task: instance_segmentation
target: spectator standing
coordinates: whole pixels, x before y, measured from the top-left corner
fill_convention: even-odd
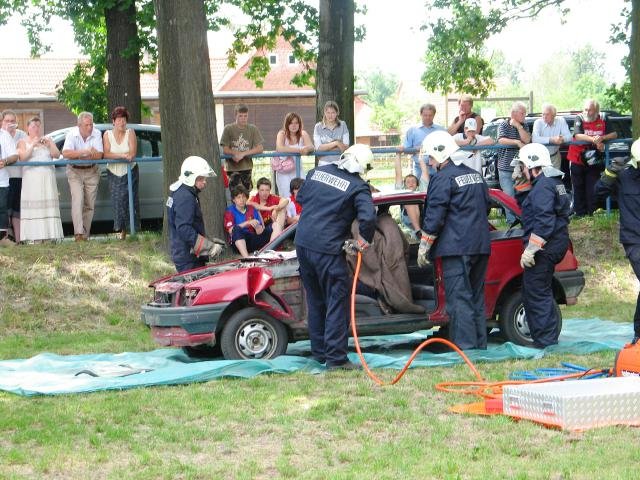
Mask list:
[[[103,136],[104,158],[109,159],[125,160],[131,164],[131,170],[134,216],[134,223],[137,229],[140,229],[138,192],[139,178],[139,170],[137,164],[133,161],[137,154],[137,140],[135,132],[127,127],[129,113],[125,107],[119,106],[114,109],[111,114],[114,129],[105,131]],[[126,227],[129,221],[129,202],[127,165],[123,163],[108,163],[107,168],[107,177],[109,186],[114,217],[114,229],[119,239],[124,240],[126,236]]]
[[[349,132],[346,123],[339,119],[339,108],[336,102],[332,101],[327,101],[324,106],[323,113],[323,120],[315,124],[313,136],[313,142],[317,151],[336,151],[335,155],[318,156],[318,166],[327,165],[339,160],[340,154],[348,148],[350,141]]]
[[[448,132],[452,135],[464,133],[465,123],[466,119],[473,119],[476,121],[477,133],[481,135],[484,121],[478,113],[472,111],[473,105],[473,97],[467,94],[462,94],[458,101],[459,109],[459,113],[448,128]]]
[[[14,141],[12,137],[4,130],[0,128],[0,246],[10,246],[16,244],[8,238],[9,219],[8,214],[9,175],[6,167],[17,162],[18,158]]]
[[[304,179],[298,177],[291,180],[290,185],[290,192],[289,203],[287,206],[287,216],[286,221],[287,225],[295,224],[299,221],[300,215],[302,211],[302,207],[297,201],[297,195],[304,182]]]
[[[253,206],[248,204],[249,192],[243,185],[238,185],[231,190],[232,200],[232,204],[226,210],[224,216],[224,227],[228,234],[230,243],[233,247],[241,256],[245,258],[249,256],[249,252],[253,252],[261,248],[268,243],[273,231],[273,224],[265,225],[259,211]]]
[[[301,118],[296,112],[291,112],[286,114],[284,121],[283,128],[278,132],[276,140],[276,151],[281,152],[298,153],[301,155],[306,155],[312,152],[314,148],[311,138],[307,132],[303,129],[303,123]],[[302,170],[301,156],[272,157],[271,163],[272,168],[275,173],[277,193],[284,197],[289,190],[291,180],[296,177],[296,163],[300,162],[300,175],[303,175]]]
[[[477,133],[479,129],[476,119],[472,118],[467,118],[464,123],[464,132],[453,135],[454,140],[458,146],[471,147],[478,146],[494,145],[494,140],[489,136],[484,136]],[[483,158],[481,154],[481,150],[467,150],[455,152],[461,158],[461,162],[476,171],[482,174]]]
[[[521,256],[520,264],[523,269],[523,301],[534,348],[544,348],[558,343],[559,332],[559,319],[552,286],[555,267],[565,256],[569,240],[568,228],[570,212],[570,199],[562,182],[562,172],[552,166],[548,149],[540,144],[533,143],[525,146],[521,149],[519,158],[524,176],[531,182],[530,190],[519,189],[517,199],[522,208],[523,240],[525,248]]]
[[[67,175],[71,197],[71,209],[75,241],[83,241],[88,239],[95,208],[95,203],[100,177],[96,163],[75,163],[67,165]],[[65,159],[90,161],[102,159],[103,153],[103,145],[101,133],[94,127],[93,116],[90,112],[81,112],[78,116],[78,125],[67,134],[63,147],[62,154]]]
[[[513,197],[514,195],[514,181],[513,177],[514,168],[511,164],[513,160],[518,154],[519,149],[531,141],[531,135],[526,129],[524,123],[526,115],[526,105],[518,101],[512,105],[509,119],[502,122],[498,128],[498,144],[510,147],[509,148],[499,149],[497,159],[497,165],[500,187],[504,192]],[[515,216],[509,211],[507,211],[507,222],[511,224],[515,220]]]
[[[180,178],[169,187],[170,192],[166,203],[171,257],[178,273],[184,271],[204,266],[210,257],[218,255],[222,249],[221,245],[214,243],[206,237],[203,217],[198,196],[201,191],[207,186],[207,178],[216,176],[213,170],[203,157],[191,156],[182,161]]]
[[[604,168],[604,151],[605,141],[617,138],[617,133],[611,129],[600,115],[599,103],[595,100],[589,99],[585,101],[583,113],[576,116],[574,127],[574,141],[590,142],[586,144],[578,145],[574,144],[570,145],[567,157],[570,163],[570,169],[573,199],[573,206],[576,216],[591,215],[596,209],[597,204],[594,194],[594,188]]]
[[[249,109],[245,104],[238,104],[235,108],[235,122],[225,126],[221,136],[220,143],[223,147],[223,154],[232,156],[226,162],[226,170],[229,177],[230,189],[239,184],[244,185],[246,189],[250,191],[253,185],[251,178],[253,164],[251,156],[263,152],[263,147],[264,139],[259,129],[255,125],[248,123]]]
[[[24,166],[21,197],[21,212],[20,227],[22,242],[40,242],[44,240],[60,240],[64,237],[60,215],[59,200],[55,171],[55,166]],[[19,141],[17,149],[21,162],[50,162],[59,158],[60,152],[51,138],[42,136],[41,129],[41,120],[37,117],[32,117],[27,124],[28,137]]]
[[[636,139],[631,146],[631,160],[625,165],[623,158],[615,158],[605,170],[596,185],[595,195],[599,200],[603,200],[610,195],[617,198],[619,208],[620,220],[619,240],[623,247],[636,277],[640,282],[640,170],[639,166],[640,160],[640,139]],[[636,307],[633,321],[634,325],[634,333],[633,344],[637,343],[640,338],[640,292],[636,301]]]
[[[549,152],[552,164],[557,170],[561,170],[560,145],[571,140],[572,137],[565,119],[561,117],[557,117],[557,111],[555,106],[550,104],[544,104],[542,108],[542,117],[535,120],[533,125],[532,138],[532,142],[546,145]]]
[[[263,220],[264,226],[271,226],[272,230],[271,239],[272,240],[282,233],[285,225],[286,217],[286,208],[289,201],[286,197],[281,197],[271,193],[272,186],[270,180],[262,176],[257,183],[258,191],[256,195],[248,200],[248,204],[257,210],[260,214]]]
[[[12,229],[15,242],[19,243],[21,239],[20,232],[20,198],[22,186],[22,167],[16,166],[11,166],[6,168],[9,174],[9,182],[8,205],[9,225]],[[1,113],[2,124],[2,128],[13,138],[16,148],[19,141],[27,136],[25,132],[17,128],[17,116],[15,112],[11,110],[6,110]]]
[[[415,175],[418,179],[422,177],[422,171],[419,159],[419,152],[425,138],[434,131],[445,130],[442,126],[435,124],[433,121],[436,114],[436,108],[433,104],[425,103],[420,108],[420,115],[422,120],[421,124],[408,129],[401,151],[408,149],[416,149],[417,153],[412,154],[413,164],[413,168]],[[436,172],[433,168],[428,166],[430,175]]]

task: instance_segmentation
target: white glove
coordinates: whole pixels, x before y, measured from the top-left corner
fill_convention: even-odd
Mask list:
[[[203,257],[205,256],[214,257],[220,254],[223,247],[219,244],[212,241],[201,235],[198,235],[194,246],[190,251],[197,257]]]
[[[523,269],[527,267],[533,267],[535,264],[535,254],[546,244],[546,240],[533,233],[529,236],[529,241],[526,247],[521,256],[520,265]]]
[[[358,252],[363,253],[372,244],[361,238],[356,239],[349,239],[344,242],[343,249],[347,254],[352,255],[356,255]]]
[[[431,248],[437,237],[436,235],[432,235],[422,232],[421,240],[419,246],[417,258],[417,263],[419,267],[424,268],[430,263],[428,258],[428,254]]]

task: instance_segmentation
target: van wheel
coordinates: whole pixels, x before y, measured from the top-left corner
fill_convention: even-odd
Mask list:
[[[259,309],[251,307],[239,311],[232,315],[223,329],[220,340],[220,345],[225,359],[269,359],[285,354],[288,344],[288,336],[285,326]]]
[[[222,356],[222,352],[219,343],[214,346],[208,345],[204,345],[188,346],[182,347],[183,352],[187,355],[192,358],[218,358]]]
[[[499,316],[499,322],[501,335],[508,341],[523,346],[530,346],[533,344],[522,299],[522,290],[517,290],[510,295],[502,305]],[[559,321],[558,326],[560,331],[562,327],[562,315],[559,307],[556,302],[555,306]]]

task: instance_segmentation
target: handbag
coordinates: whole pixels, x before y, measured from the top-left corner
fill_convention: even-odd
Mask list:
[[[598,150],[592,149],[582,151],[581,156],[582,161],[585,165],[592,166],[599,166],[604,164],[604,155]]]
[[[289,173],[295,170],[295,162],[292,156],[287,157],[271,157],[271,166],[275,172],[284,173]]]

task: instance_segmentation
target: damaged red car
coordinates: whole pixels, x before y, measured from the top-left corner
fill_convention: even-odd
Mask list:
[[[285,354],[289,343],[308,338],[305,292],[299,275],[294,243],[296,226],[292,225],[279,237],[249,258],[231,260],[168,276],[155,281],[150,286],[153,290],[153,300],[142,307],[142,320],[150,327],[153,338],[159,345],[182,347],[191,356],[222,357],[229,359],[267,359]],[[518,262],[523,250],[522,231],[517,221],[511,225],[504,223],[504,212],[510,209],[518,218],[520,210],[514,199],[500,191],[492,189],[490,220],[487,226],[491,233],[491,253],[485,283],[485,304],[488,329],[499,328],[503,339],[522,345],[530,345],[531,341],[522,299],[522,270]],[[407,333],[439,326],[445,332],[449,318],[446,312],[446,302],[440,261],[421,269],[416,262],[418,243],[399,223],[398,228],[405,239],[407,271],[413,303],[421,307],[422,313],[402,313],[391,308],[377,295],[356,295],[356,316],[359,336]],[[563,261],[556,266],[553,282],[553,291],[557,304],[574,305],[584,286],[584,278],[570,244]],[[394,192],[373,195],[378,214],[388,214],[399,220],[402,206],[412,204],[424,206],[425,194],[416,192]]]

